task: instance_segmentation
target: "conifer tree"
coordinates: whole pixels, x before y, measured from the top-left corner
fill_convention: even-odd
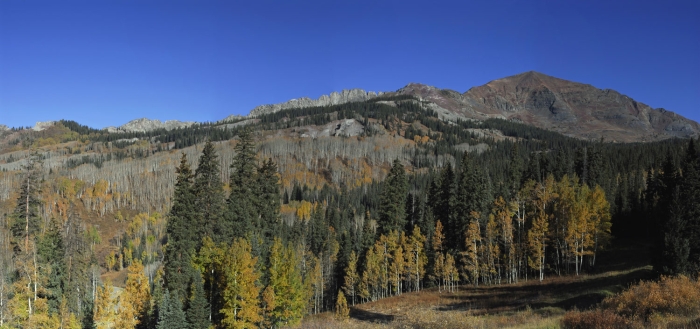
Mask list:
[[[172,206],[166,228],[168,239],[164,257],[165,289],[175,292],[179,296],[185,297],[189,279],[193,276],[193,270],[191,264],[192,256],[195,251],[198,239],[193,228],[197,215],[195,205],[195,200],[192,190],[192,173],[187,160],[186,154],[182,153],[180,164],[176,170],[177,176]]]
[[[257,198],[260,192],[256,182],[256,173],[258,169],[255,160],[256,153],[250,130],[246,128],[240,133],[238,142],[234,148],[235,154],[231,166],[230,183],[231,191],[227,201],[228,211],[226,214],[226,219],[223,223],[221,229],[223,233],[229,240],[234,237],[244,237],[246,233],[251,232],[254,228],[260,228],[258,221],[260,219],[256,210],[256,205],[259,205]]]
[[[203,281],[199,272],[193,272],[191,281],[189,298],[188,299],[186,314],[186,318],[189,325],[188,329],[206,329],[210,327],[209,314],[210,309],[206,298]]]
[[[46,297],[48,302],[49,312],[53,314],[59,311],[59,307],[64,295],[66,268],[64,256],[66,251],[63,241],[60,225],[56,219],[52,217],[45,234],[39,238],[38,249],[39,262],[42,264],[41,269],[42,275],[46,280],[45,286],[46,290]]]
[[[196,223],[197,237],[207,236],[211,237],[214,241],[224,241],[226,236],[227,230],[220,227],[224,209],[224,194],[222,182],[220,176],[220,164],[214,146],[210,139],[205,145],[194,176],[193,190],[195,199],[195,206],[197,217]]]
[[[448,242],[451,248],[456,250],[460,247],[463,232],[467,231],[470,219],[469,217],[472,212],[484,214],[490,201],[490,193],[487,180],[483,172],[473,163],[473,159],[465,152],[461,163],[459,180],[456,189],[454,205],[451,213],[448,234]]]
[[[188,325],[180,300],[177,296],[171,296],[170,292],[166,290],[164,294],[158,310],[158,321],[155,329],[188,329]]]
[[[40,168],[42,164],[37,154],[34,154],[27,159],[27,163],[22,166],[23,177],[22,177],[17,205],[10,218],[11,227],[11,231],[15,239],[13,241],[13,248],[16,255],[22,251],[29,252],[29,241],[33,239],[39,231],[41,220],[39,210],[41,204],[40,195],[41,184],[40,179]]]
[[[404,167],[397,158],[393,163],[392,167],[384,183],[380,197],[378,228],[380,233],[387,233],[393,230],[402,230],[405,225],[405,205],[407,194],[407,184]]]

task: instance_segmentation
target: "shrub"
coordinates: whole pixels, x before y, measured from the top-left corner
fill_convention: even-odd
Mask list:
[[[675,315],[688,316],[697,314],[700,310],[700,282],[684,276],[676,277],[662,277],[660,281],[653,282],[649,281],[640,283],[623,292],[618,295],[606,298],[603,302],[603,308],[611,310],[621,315],[631,318],[639,318],[647,322],[652,315]]]
[[[602,310],[599,309],[595,310],[582,312],[576,311],[567,312],[561,321],[562,328],[569,329],[602,329],[633,328],[629,320],[609,310]]]

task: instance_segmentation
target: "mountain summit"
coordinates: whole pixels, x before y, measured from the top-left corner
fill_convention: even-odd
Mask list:
[[[697,136],[700,132],[700,124],[664,109],[655,109],[610,89],[599,89],[593,86],[552,77],[535,71],[520,74],[492,81],[484,85],[472,88],[464,93],[417,84],[410,84],[395,93],[413,95],[430,102],[460,117],[467,119],[483,120],[489,118],[501,118],[559,132],[569,136],[587,139],[601,139],[623,142],[650,141],[676,137],[686,137]]]

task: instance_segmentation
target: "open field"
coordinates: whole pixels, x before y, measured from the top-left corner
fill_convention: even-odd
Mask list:
[[[400,296],[388,298],[351,307],[350,320],[342,322],[335,320],[332,314],[327,313],[309,317],[302,323],[301,328],[370,328],[378,327],[403,328],[491,328],[495,327],[516,328],[558,328],[562,317],[566,311],[575,309],[582,310],[590,309],[607,297],[620,292],[639,281],[653,278],[652,268],[649,264],[648,247],[640,244],[625,242],[619,244],[600,256],[598,266],[588,274],[577,276],[561,276],[551,275],[541,282],[536,279],[494,286],[460,286],[456,293],[438,292],[437,288],[428,289],[418,293],[406,293]]]

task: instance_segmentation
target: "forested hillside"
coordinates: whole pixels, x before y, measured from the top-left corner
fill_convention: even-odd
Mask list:
[[[444,121],[426,102],[405,94],[340,105],[289,109],[228,122],[204,123],[182,128],[126,133],[111,133],[64,120],[42,131],[15,128],[0,132],[0,327],[5,328],[225,328],[280,327],[298,324],[307,315],[333,310],[342,313],[350,306],[425,289],[451,292],[460,287],[505,285],[557,276],[576,276],[595,271],[597,256],[614,241],[653,241],[655,271],[666,274],[698,273],[700,266],[700,152],[694,140],[672,139],[650,143],[613,143],[575,139],[553,132],[501,119]]]

